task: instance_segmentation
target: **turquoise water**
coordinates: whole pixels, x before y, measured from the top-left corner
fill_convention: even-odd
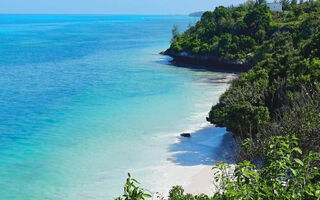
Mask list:
[[[156,187],[156,179],[162,176],[156,172],[157,167],[169,161],[170,145],[175,142],[177,136],[180,132],[198,129],[211,105],[227,85],[218,81],[227,74],[175,67],[168,64],[168,58],[157,53],[168,47],[171,35],[171,28],[176,23],[182,30],[197,19],[184,16],[126,16],[36,15],[0,15],[0,195],[0,199],[21,200],[58,200],[111,199],[121,193],[126,174],[129,170],[150,188]]]

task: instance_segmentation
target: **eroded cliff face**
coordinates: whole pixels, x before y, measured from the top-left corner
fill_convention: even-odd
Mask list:
[[[187,52],[183,51],[184,52],[177,52],[171,49],[168,49],[160,54],[167,55],[173,58],[173,63],[196,65],[208,67],[222,71],[227,71],[244,72],[249,70],[252,66],[252,65],[247,63],[244,61],[228,60],[222,59],[217,56],[205,54],[191,54]]]

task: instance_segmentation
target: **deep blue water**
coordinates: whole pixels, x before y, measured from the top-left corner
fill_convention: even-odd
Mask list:
[[[168,153],[176,135],[181,132],[196,129],[199,124],[205,121],[204,116],[221,92],[226,88],[226,84],[217,83],[211,80],[223,78],[225,74],[175,67],[168,64],[168,58],[157,54],[169,46],[173,24],[179,25],[181,31],[186,29],[188,25],[194,23],[196,19],[185,16],[142,16],[74,15],[0,15],[0,194],[0,199],[21,200],[40,200],[47,199],[54,200],[111,199],[121,193],[126,174],[129,170],[149,187],[156,187],[157,167],[169,162]]]

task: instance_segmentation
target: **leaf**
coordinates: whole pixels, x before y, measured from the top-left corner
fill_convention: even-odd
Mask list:
[[[131,180],[136,183],[139,184],[140,184],[140,182],[133,178]]]
[[[304,166],[304,164],[300,159],[296,158],[293,160],[300,165],[303,166]]]
[[[297,176],[297,174],[296,170],[295,170],[291,168],[290,169],[294,176]]]
[[[149,194],[143,194],[144,197],[150,198],[153,197]]]
[[[318,199],[320,196],[320,190],[316,190],[315,194]]]
[[[302,154],[302,150],[300,149],[301,148],[295,147],[291,150],[297,152],[300,154]]]

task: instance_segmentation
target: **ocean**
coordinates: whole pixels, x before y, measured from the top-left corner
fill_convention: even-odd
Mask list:
[[[173,145],[179,142],[179,133],[196,131],[208,125],[204,119],[213,103],[217,102],[219,95],[229,86],[223,81],[229,74],[189,68],[177,67],[170,64],[170,58],[158,54],[170,45],[171,31],[173,25],[178,25],[181,32],[198,19],[186,16],[67,15],[0,15],[0,196],[0,200],[93,200],[112,199],[122,194],[122,188],[128,171],[150,190],[156,190],[158,180],[163,178],[158,168],[169,163],[185,165],[207,164],[208,157],[203,158],[207,163],[184,162],[176,158]],[[215,138],[216,146],[221,145],[225,131]]]

